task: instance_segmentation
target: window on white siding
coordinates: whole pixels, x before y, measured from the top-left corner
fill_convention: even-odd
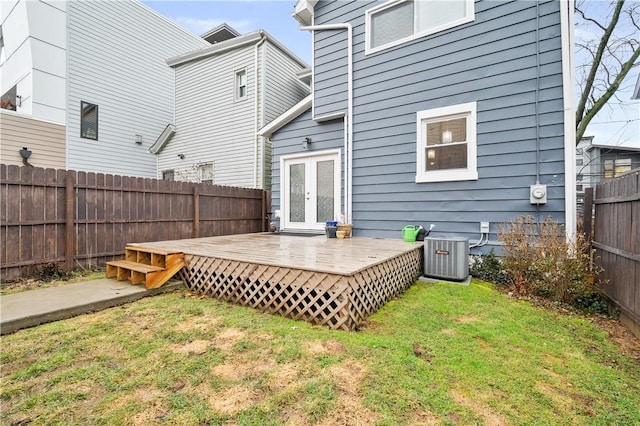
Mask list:
[[[98,106],[87,102],[81,101],[81,138],[85,138],[89,139],[98,140]]]
[[[236,71],[235,76],[235,99],[240,100],[245,99],[247,95],[247,77],[246,70],[239,70],[241,71]]]
[[[477,167],[476,120],[476,102],[462,104],[417,112],[417,163],[416,182],[434,182],[472,180],[478,180]]]
[[[213,163],[203,163],[198,165],[198,178],[200,183],[213,184],[214,175],[213,174]]]
[[[166,170],[162,172],[162,180],[173,181],[175,180],[175,171],[173,170]]]
[[[366,11],[366,53],[370,53],[390,47],[430,34],[472,21],[474,17],[474,0],[393,0]]]

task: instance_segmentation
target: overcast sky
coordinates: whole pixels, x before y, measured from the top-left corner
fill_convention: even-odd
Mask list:
[[[311,65],[311,38],[309,32],[299,30],[297,22],[291,17],[296,0],[264,1],[237,0],[233,1],[213,1],[209,0],[191,1],[142,1],[150,7],[185,28],[199,35],[224,22],[230,25],[242,34],[259,29],[264,29],[286,46],[303,60]],[[640,66],[636,66],[629,74],[618,93],[619,100],[614,100],[595,117],[587,131],[586,136],[595,136],[594,143],[600,144],[633,146],[640,148],[640,101],[630,99],[632,91],[640,71]],[[606,7],[609,2],[599,1],[588,1],[595,14],[598,8]],[[577,28],[576,37],[590,37],[589,33],[583,28]]]

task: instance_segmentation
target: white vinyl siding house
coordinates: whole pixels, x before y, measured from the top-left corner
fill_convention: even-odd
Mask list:
[[[251,33],[220,42],[201,51],[195,51],[167,60],[168,64],[175,70],[175,95],[176,107],[174,136],[152,148],[158,157],[158,176],[172,175],[175,180],[200,181],[199,173],[193,173],[204,164],[212,164],[212,183],[220,185],[260,188],[268,188],[271,183],[271,147],[264,138],[257,136],[257,131],[268,117],[275,117],[309,94],[309,87],[298,80],[296,73],[308,66],[262,30]]]
[[[176,25],[137,1],[91,2],[69,1],[67,5],[67,53],[68,59],[66,113],[67,167],[71,169],[118,174],[152,177],[157,175],[156,157],[148,152],[148,148],[174,119],[174,72],[165,62],[167,58],[210,45],[206,41]],[[92,109],[83,108],[90,104]]]

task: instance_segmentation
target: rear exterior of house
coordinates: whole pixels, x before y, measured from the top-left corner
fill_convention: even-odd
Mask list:
[[[175,91],[176,108],[174,133],[156,142],[150,151],[157,153],[159,178],[183,181],[204,182],[221,185],[266,189],[271,187],[271,145],[262,137],[257,135],[258,129],[281,114],[309,93],[309,87],[296,76],[299,71],[305,69],[307,65],[266,32],[261,30],[221,41],[205,49],[187,53],[166,61],[175,71],[176,86]]]
[[[490,1],[460,2],[389,1],[381,2],[299,1],[296,7],[301,24],[314,31],[312,100],[289,111],[261,131],[273,143],[273,208],[281,229],[322,230],[324,222],[341,216],[353,224],[355,236],[398,238],[404,225],[435,225],[432,236],[454,235],[468,237],[472,243],[485,240],[479,250],[486,252],[497,243],[498,224],[527,213],[542,221],[547,215],[566,225],[571,233],[575,228],[575,149],[572,108],[571,35],[572,3],[563,1],[517,2]],[[481,237],[481,222],[489,222],[489,233]]]

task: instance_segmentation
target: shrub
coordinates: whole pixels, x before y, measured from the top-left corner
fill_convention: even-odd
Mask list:
[[[577,233],[571,240],[567,241],[563,227],[549,217],[543,223],[535,222],[533,216],[520,216],[515,221],[506,223],[499,227],[498,237],[505,245],[506,255],[503,260],[504,268],[513,279],[514,290],[520,295],[529,294],[538,295],[566,303],[571,303],[578,298],[594,294],[597,290],[593,280],[599,271],[592,261],[592,254],[589,250],[583,233]]]
[[[470,271],[471,275],[480,279],[502,285],[508,285],[512,281],[508,273],[504,271],[502,263],[499,257],[495,255],[494,251],[493,249],[486,255],[474,256]]]

